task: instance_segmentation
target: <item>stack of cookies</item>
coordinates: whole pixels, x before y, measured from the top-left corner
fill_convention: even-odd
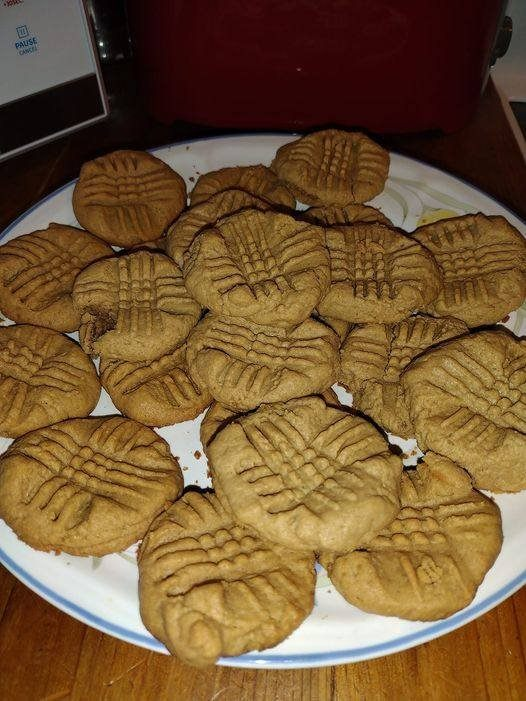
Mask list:
[[[142,540],[139,551],[140,607],[145,625],[173,652],[192,665],[212,664],[220,657],[276,645],[303,621],[313,607],[316,557],[346,600],[366,611],[418,620],[444,618],[468,604],[500,551],[502,536],[499,508],[478,490],[517,491],[526,488],[526,346],[496,324],[526,297],[526,241],[505,219],[481,214],[432,223],[409,235],[395,228],[383,213],[364,203],[383,191],[389,168],[389,154],[363,134],[326,130],[298,139],[279,149],[272,164],[225,168],[199,177],[186,208],[185,182],[166,164],[145,152],[119,151],[83,165],[72,202],[81,229],[54,224],[0,246],[0,310],[16,323],[0,330],[0,382],[5,400],[0,412],[0,435],[16,438],[0,460],[0,516],[33,548],[102,556]],[[208,407],[201,424],[201,436],[214,491],[183,491],[182,473],[175,457],[153,428],[194,419]],[[416,438],[425,455],[416,468],[405,469],[385,434]],[[103,386],[123,416],[90,417]],[[353,408],[342,405],[330,387],[337,382],[353,393]],[[80,345],[63,334],[77,330]],[[311,208],[296,210],[296,199]]]

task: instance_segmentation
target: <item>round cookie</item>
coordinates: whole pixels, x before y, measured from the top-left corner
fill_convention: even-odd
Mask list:
[[[100,394],[100,385],[95,368],[91,360],[75,342],[59,333],[46,328],[28,325],[15,325],[0,328],[0,395],[2,399],[0,406],[0,436],[17,437],[27,432],[67,418],[86,416],[95,408]]]
[[[415,434],[405,402],[399,379],[402,372],[411,360],[432,346],[454,337],[468,332],[468,328],[462,321],[447,317],[442,319],[421,315],[415,315],[395,324],[367,324],[354,327],[347,336],[340,350],[341,366],[340,383],[353,394],[353,406],[368,415],[382,428],[396,435],[407,438]]]
[[[328,226],[350,225],[359,222],[376,222],[384,224],[388,226],[392,226],[392,222],[379,210],[373,207],[361,204],[349,204],[343,207],[332,206],[324,207],[312,207],[304,212],[304,218],[309,221],[317,225]]]
[[[187,343],[187,361],[191,375],[200,387],[206,387],[215,400],[236,411],[247,411],[256,407],[263,402],[283,401],[295,397],[322,392],[334,383],[339,373],[339,339],[326,325],[309,319],[290,330],[257,325],[242,319],[236,320],[210,314],[201,321],[192,332]]]
[[[448,342],[420,356],[402,374],[401,381],[410,415],[419,443],[455,461],[469,472],[476,487],[497,492],[514,492],[526,489],[526,342],[503,330],[476,332]]]
[[[232,317],[242,317],[259,324],[289,327],[306,319],[329,287],[329,259],[324,243],[324,230],[282,214],[248,209],[221,220],[215,227],[203,230],[195,239],[186,255],[183,270],[186,287],[195,299],[214,313]]]
[[[164,254],[143,250],[94,263],[79,274],[74,284],[73,295],[74,304],[82,316],[79,334],[81,345],[88,354],[133,361],[148,361],[153,360],[181,345],[199,318],[201,310],[199,304],[191,298],[185,287],[180,268]]]
[[[168,444],[150,429],[134,421],[121,417],[91,417],[80,419],[70,419],[29,433],[17,439],[0,458],[0,515],[22,540],[35,549],[63,551],[75,555],[101,556],[127,548],[143,536],[153,519],[181,493],[183,484],[182,474],[177,461],[170,453]]]
[[[186,187],[182,177],[161,160],[144,151],[119,150],[83,164],[74,190],[72,203],[76,218],[84,227],[112,245],[128,247],[160,237],[168,226],[180,213],[186,205]]]
[[[220,430],[233,419],[239,416],[239,412],[234,411],[217,402],[213,402],[206,412],[200,426],[200,439],[206,454],[207,446]],[[335,392],[330,388],[319,395],[325,402],[328,406],[337,407],[342,407]]]
[[[463,320],[470,327],[493,324],[504,318],[508,313],[521,305],[526,295],[526,241],[519,231],[500,216],[488,216],[476,214],[442,220],[419,228],[414,233],[414,238],[431,251],[442,273],[443,283],[438,296],[427,305],[425,310],[436,316],[453,316]]]
[[[175,654],[185,662],[199,667],[214,664],[221,655],[239,655],[250,650],[273,647],[294,631],[313,609],[315,574],[313,554],[295,553],[266,541],[234,522],[214,494],[188,492],[153,523],[139,550],[139,592],[141,616],[147,628]]]
[[[239,189],[230,189],[216,193],[206,200],[192,207],[182,214],[168,229],[166,240],[167,244],[166,251],[182,268],[184,255],[201,229],[211,227],[219,219],[247,208],[258,209],[263,211],[273,208],[271,203],[247,192]]]
[[[49,327],[58,331],[71,332],[79,329],[80,317],[73,305],[71,294],[75,278],[81,270],[95,261],[114,254],[111,247],[88,232],[74,227],[51,223],[48,228],[20,236],[0,246],[0,310],[13,321]]]
[[[390,158],[389,153],[362,133],[329,129],[310,134],[279,148],[271,166],[272,170],[287,184],[298,200],[307,204],[324,206],[331,205],[343,207],[351,203],[360,203],[370,200],[383,190],[388,174]]]
[[[396,516],[399,509],[399,485],[402,466],[401,459],[390,452],[386,441],[372,424],[345,411],[327,406],[323,399],[316,397],[303,397],[282,403],[264,405],[252,413],[236,418],[224,427],[209,444],[207,452],[214,488],[225,505],[239,522],[257,530],[261,536],[296,550],[334,551],[339,552],[354,548],[369,541]]]
[[[199,177],[190,195],[190,203],[192,207],[208,199],[218,192],[230,189],[240,189],[264,199],[275,204],[295,209],[296,205],[296,200],[286,185],[280,181],[270,169],[262,165],[252,165],[250,166],[239,166],[224,168],[206,173]]]
[[[186,347],[184,345],[152,361],[134,362],[101,358],[99,369],[102,383],[115,405],[124,415],[150,426],[166,426],[192,419],[199,415],[211,402],[211,397],[207,391],[199,388],[189,375],[186,360]]]
[[[335,587],[350,603],[367,612],[413,620],[434,620],[446,617],[468,605],[474,597],[478,587],[500,551],[502,540],[500,512],[496,504],[472,488],[469,476],[447,458],[428,452],[424,461],[415,470],[403,472],[401,490],[401,510],[397,518],[364,548],[342,555],[327,554],[320,557]]]
[[[358,323],[391,323],[401,320],[414,311],[421,309],[437,296],[441,282],[439,272],[430,252],[414,240],[387,226],[377,223],[361,223],[346,227],[331,228],[326,230],[326,242],[330,258],[331,285],[328,292],[318,305],[318,313]]]

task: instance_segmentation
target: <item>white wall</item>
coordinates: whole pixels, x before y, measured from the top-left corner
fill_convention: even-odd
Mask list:
[[[513,32],[510,46],[505,56],[498,60],[492,71],[493,78],[502,91],[510,101],[526,101],[526,0],[510,0],[506,14],[513,19]]]

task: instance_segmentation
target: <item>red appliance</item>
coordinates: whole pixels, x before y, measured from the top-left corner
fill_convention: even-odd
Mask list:
[[[128,0],[129,20],[139,76],[147,108],[158,120],[168,123],[179,120],[221,127],[276,129],[301,129],[330,124],[361,127],[378,132],[403,132],[439,128],[445,131],[456,130],[470,120],[486,78],[493,45],[505,4],[502,0],[148,0]]]

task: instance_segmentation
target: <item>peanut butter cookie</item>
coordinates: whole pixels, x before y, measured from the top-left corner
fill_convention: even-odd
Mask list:
[[[46,328],[28,325],[14,325],[0,328],[0,395],[2,399],[0,406],[0,435],[14,437],[64,419],[86,416],[95,408],[100,394],[100,385],[95,368],[91,360],[75,342],[59,333]]]
[[[497,492],[515,492],[526,488],[526,342],[503,330],[477,332],[455,339],[425,353],[408,366],[402,376],[401,380],[411,420],[416,430],[417,441],[455,461],[470,473],[476,487]]]
[[[131,361],[148,361],[153,360],[181,345],[198,319],[201,311],[198,303],[191,298],[186,290],[179,267],[165,255],[148,251],[138,251],[130,254],[110,258],[89,266],[76,279],[73,292],[74,305],[81,315],[79,334],[82,347],[90,354]]]
[[[252,165],[250,166],[239,166],[224,168],[201,175],[197,181],[194,188],[190,194],[190,202],[192,207],[208,199],[216,193],[233,188],[243,190],[275,204],[295,209],[296,203],[295,197],[284,183],[280,181],[270,169],[262,165]]]
[[[186,346],[182,346],[152,361],[133,362],[102,358],[100,362],[101,381],[116,407],[125,415],[150,426],[165,426],[196,418],[210,403],[212,398],[206,390],[201,390],[189,375],[186,360]]]
[[[80,419],[72,419],[30,432],[17,439],[0,458],[0,515],[22,540],[36,549],[63,551],[75,555],[100,556],[122,550],[142,538],[153,519],[182,492],[183,480],[177,461],[170,453],[168,444],[150,429],[134,421],[121,417],[92,417]]]
[[[214,664],[221,655],[238,655],[251,650],[272,647],[289,635],[306,617],[313,607],[315,576],[313,555],[295,553],[265,540],[234,522],[214,494],[187,493],[153,523],[139,550],[139,589],[141,616],[147,628],[175,654],[187,663],[199,667]]]
[[[427,247],[432,252],[442,273],[443,283],[438,296],[425,307],[425,311],[437,316],[453,316],[463,320],[471,327],[496,323],[507,314],[521,305],[526,295],[526,242],[523,236],[501,216],[488,216],[476,214],[442,220],[419,228],[414,233],[414,238]]]
[[[388,152],[363,134],[330,129],[313,133],[283,146],[278,150],[271,166],[272,170],[287,184],[298,200],[310,205],[324,206],[331,205],[343,207],[351,203],[360,203],[370,200],[382,191],[388,174],[390,158]]]
[[[81,225],[110,244],[127,248],[139,243],[150,241],[162,235],[168,226],[180,213],[186,205],[186,187],[182,177],[161,160],[146,152],[126,150],[120,150],[83,164],[73,195],[73,208],[76,216]]]
[[[267,326],[260,326],[244,320],[235,320],[209,314],[194,329],[187,342],[187,359],[191,375],[200,387],[206,387],[215,400],[236,411],[247,411],[256,407],[263,402],[280,401],[295,397],[322,392],[334,383],[339,373],[339,341],[337,336],[325,325],[310,319],[290,330]]]
[[[329,259],[324,243],[324,231],[320,227],[300,222],[284,214],[248,209],[223,219],[212,228],[204,230],[193,242],[187,255],[183,269],[185,283],[190,293],[205,307],[217,314],[233,317],[242,317],[255,323],[289,327],[306,319],[329,287]]]
[[[331,286],[325,297],[318,305],[318,313],[358,323],[391,323],[401,320],[414,311],[420,310],[438,296],[441,282],[439,271],[430,252],[414,240],[393,229],[378,223],[360,223],[346,227],[330,228],[326,230],[326,242],[330,257]]]
[[[0,246],[0,310],[15,322],[35,324],[66,332],[78,330],[80,323],[80,315],[73,305],[71,295],[75,278],[82,269],[99,259],[113,255],[111,247],[91,234],[78,228],[52,223],[45,229],[20,236]]]
[[[401,510],[395,520],[377,535],[365,548],[342,555],[327,554],[322,556],[321,561],[338,591],[352,604],[368,612],[414,620],[434,620],[446,617],[470,604],[486,573],[494,562],[501,548],[502,536],[500,513],[496,504],[472,488],[469,476],[447,458],[428,452],[424,461],[415,470],[404,472],[402,477]]]
[[[303,397],[283,403],[263,405],[254,412],[232,420],[218,433],[208,446],[207,452],[214,487],[220,498],[238,521],[254,529],[264,537],[295,550],[333,551],[340,552],[352,549],[369,541],[396,516],[399,509],[399,485],[402,466],[401,459],[390,452],[386,441],[370,422],[347,412],[327,406],[323,399],[315,397]]]

